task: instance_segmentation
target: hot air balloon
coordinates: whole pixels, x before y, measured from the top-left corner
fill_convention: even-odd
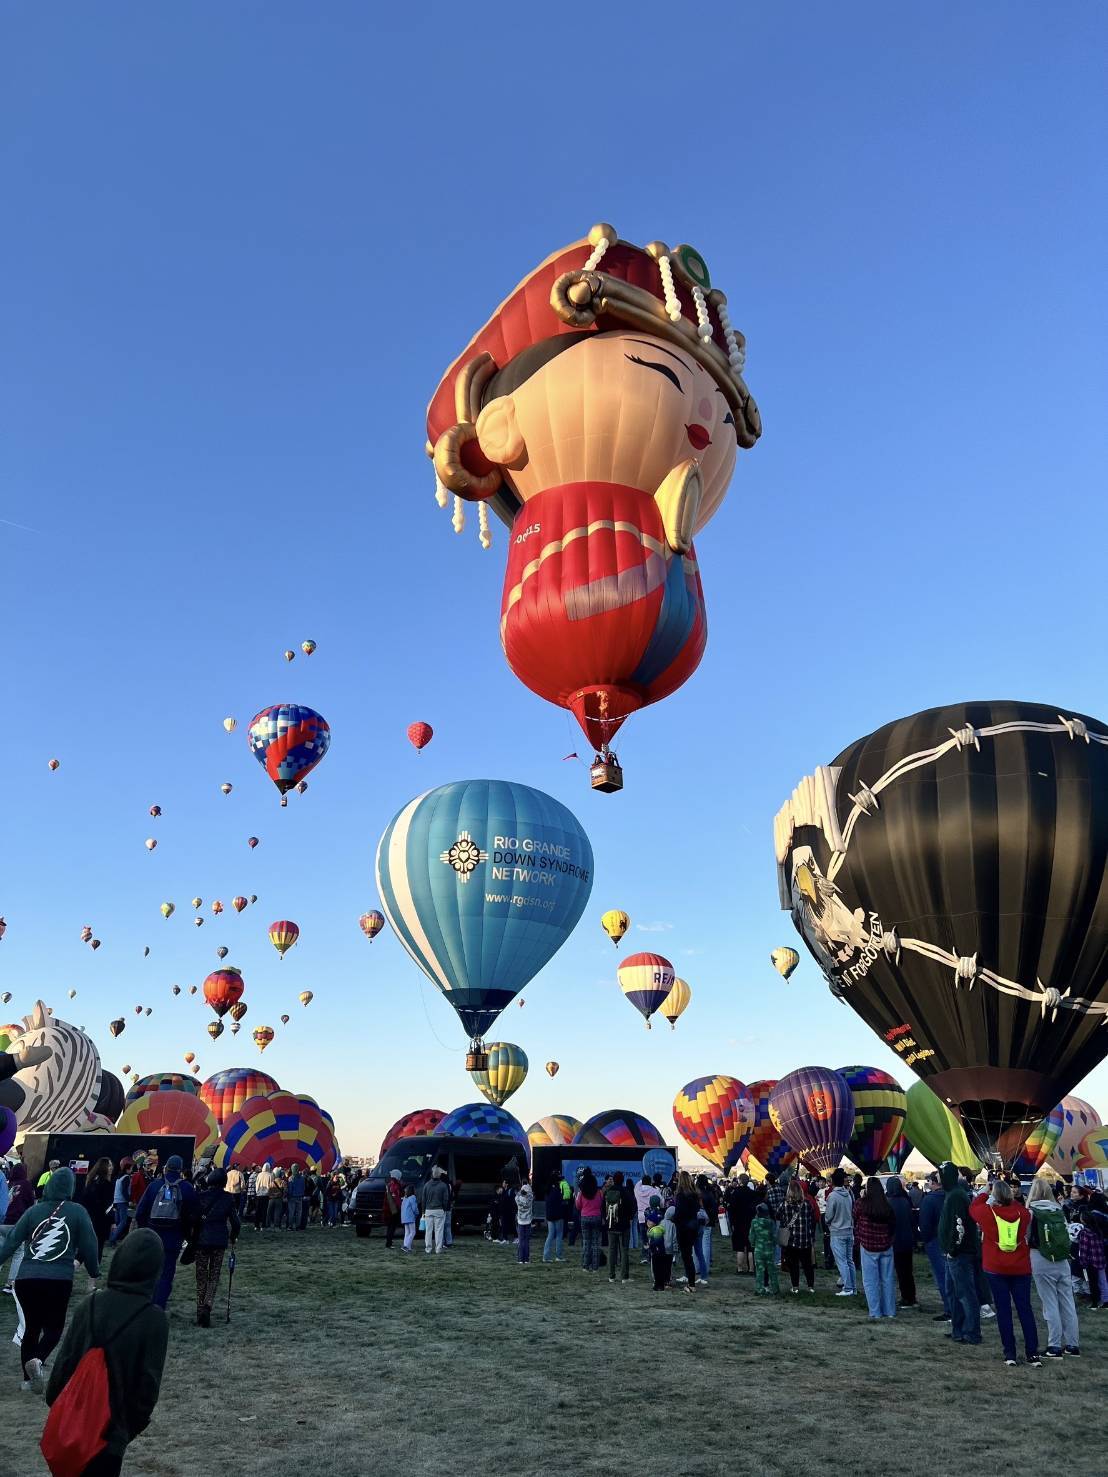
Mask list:
[[[69,999],[72,999],[76,997],[77,991],[74,989],[70,989],[67,993]]]
[[[202,927],[205,921],[202,916],[198,916],[193,919],[194,926],[198,927]]]
[[[0,1003],[7,1004],[12,1000],[12,992],[6,991],[0,994]]]
[[[418,1109],[405,1114],[391,1126],[381,1143],[379,1157],[383,1156],[392,1145],[400,1139],[430,1134],[435,1132],[446,1114],[438,1109]]]
[[[774,822],[781,898],[833,989],[955,1109],[980,1157],[993,1158],[1001,1135],[1022,1126],[1025,1138],[1058,1101],[1108,1054],[1108,979],[1102,963],[1108,938],[1108,889],[1103,889],[1103,813],[1108,806],[1108,732],[1093,719],[1034,703],[978,702],[935,709],[886,725],[801,782]]]
[[[305,780],[299,780],[295,786],[295,789],[298,794],[305,794],[308,788],[308,782]]]
[[[248,1011],[248,1007],[245,1001],[239,1001],[231,1005],[229,1012],[237,1023],[244,1018]]]
[[[385,919],[383,914],[374,909],[360,916],[359,925],[367,938],[371,942],[385,925]]]
[[[150,816],[156,818],[162,816],[162,809],[160,805],[154,804],[149,809]]]
[[[225,958],[230,950],[225,946],[219,946],[216,951],[217,953],[217,957],[221,960]]]
[[[284,1014],[280,1016],[280,1020],[282,1025],[287,1025],[290,1019],[290,1015]]]
[[[145,1016],[150,1016],[152,1013],[152,1007],[145,1007],[144,1012]]]
[[[180,995],[181,991],[181,987],[178,985],[173,985],[171,988],[171,993],[175,996]]]
[[[527,1134],[520,1123],[506,1109],[485,1101],[461,1105],[443,1118],[437,1127],[436,1134],[466,1137],[495,1137],[513,1139],[524,1147],[530,1159],[530,1147]]]
[[[589,1146],[608,1144],[618,1147],[664,1147],[664,1138],[652,1122],[634,1111],[614,1108],[595,1114],[585,1122],[574,1140],[575,1144]]]
[[[229,716],[224,718],[223,722],[223,726],[226,732],[230,733],[234,731],[237,726],[237,720],[233,717]]]
[[[290,920],[278,920],[270,925],[268,932],[270,941],[282,959],[287,952],[298,940],[300,931],[298,925]]]
[[[0,939],[3,939],[7,927],[5,919],[0,915]]]
[[[433,729],[431,725],[424,722],[414,722],[407,727],[407,737],[417,751],[422,750],[431,740],[433,736]]]
[[[308,639],[301,642],[301,650],[306,656],[310,656],[317,648],[317,644],[314,640]]]
[[[149,946],[144,946],[144,958],[149,956],[150,952]]]
[[[444,374],[428,410],[427,433],[442,503],[454,494],[454,528],[463,527],[463,500],[478,501],[481,542],[488,546],[487,506],[511,527],[501,615],[501,641],[511,670],[531,690],[574,713],[594,749],[604,754],[626,716],[680,688],[699,664],[706,640],[705,614],[693,540],[725,496],[739,446],[751,447],[760,433],[760,416],[741,376],[744,348],[702,256],[691,247],[653,243],[645,250],[617,238],[613,227],[600,222],[586,238],[561,250],[526,277]]]
[[[107,1117],[113,1125],[125,1105],[126,1094],[122,1082],[110,1071],[102,1069],[100,1089],[91,1111],[95,1114]]]
[[[240,1024],[237,1020],[232,1022],[231,1029],[232,1034],[237,1034],[241,1028]]]
[[[781,1078],[770,1095],[769,1109],[771,1120],[783,1138],[797,1153],[806,1166],[823,1171],[834,1170],[847,1152],[854,1125],[855,1113],[850,1088],[841,1074],[824,1067],[801,1067]]]
[[[146,838],[144,845],[148,851],[153,851],[157,846],[157,840],[154,838]]]
[[[89,940],[89,947],[94,951],[98,950],[101,945],[101,941],[97,938],[93,938]]]
[[[770,957],[771,962],[778,973],[787,981],[800,963],[800,956],[796,950],[788,947],[783,947],[772,950]]]
[[[248,847],[253,850],[259,843],[259,839],[255,836],[250,836],[247,841]]]
[[[279,1091],[278,1084],[271,1076],[254,1068],[236,1067],[218,1071],[206,1080],[199,1088],[200,1097],[213,1114],[222,1129],[223,1124],[240,1111],[244,1103],[251,1098]]]
[[[109,1031],[113,1038],[117,1038],[125,1029],[126,1022],[124,1017],[119,1017],[109,1022]]]
[[[298,998],[301,1005],[305,1007],[310,1004],[314,997],[314,993],[311,991],[304,991],[300,993]]]
[[[551,1078],[555,1077],[560,1069],[560,1064],[556,1061],[548,1061],[545,1065],[545,1069],[547,1073]]]
[[[1102,1125],[1090,1129],[1083,1137],[1078,1146],[1075,1169],[1108,1169],[1108,1130]]]
[[[257,895],[251,895],[249,901],[251,905],[255,904],[257,901]]]
[[[126,1103],[131,1104],[144,1096],[160,1092],[184,1092],[196,1095],[200,1090],[188,1076],[172,1071],[168,1071],[137,1078],[126,1096]],[[130,1067],[123,1067],[125,1075]]]
[[[160,906],[160,910],[162,914],[163,918],[167,919],[172,916],[175,910],[175,905],[171,902],[163,902]]]
[[[933,1090],[925,1082],[915,1082],[906,1093],[907,1109],[904,1126],[904,1133],[921,1154],[933,1164],[938,1165],[948,1160],[960,1166],[964,1165],[976,1172],[983,1166],[970,1145],[963,1127]]]
[[[194,996],[197,992],[197,986],[193,985],[194,986],[189,987],[189,994]]]
[[[205,1000],[220,1018],[241,998],[244,991],[244,983],[239,970],[233,967],[226,966],[209,974],[202,985]]]
[[[333,1161],[334,1142],[331,1128],[318,1106],[311,1100],[278,1090],[263,1097],[250,1098],[223,1125],[223,1144],[217,1154],[216,1163],[233,1161],[251,1166],[270,1160],[277,1166],[286,1167],[295,1162],[320,1168]]]
[[[88,943],[92,937],[92,928],[86,924],[81,930],[80,935],[82,942]]]
[[[190,1070],[194,1075],[198,1075],[201,1069],[200,1064],[195,1062],[190,1068]]]
[[[219,1138],[219,1128],[215,1118],[199,1096],[194,1091],[157,1091],[130,1103],[121,1116],[117,1125],[117,1132],[152,1136],[182,1134],[195,1139],[195,1153],[198,1158],[212,1152]]]
[[[143,1008],[140,1004],[136,1004],[134,1010],[136,1015],[141,1015]]]
[[[131,1068],[130,1064],[126,1064],[121,1068],[123,1075],[127,1075],[131,1072]],[[136,1081],[138,1080],[137,1075],[131,1080]]]
[[[48,767],[52,773],[60,767],[60,761],[53,757],[48,763]]]
[[[379,842],[376,864],[378,888],[387,920],[417,965],[450,1002],[472,1041],[466,1069],[483,1070],[487,1057],[480,1039],[512,999],[551,958],[576,926],[591,893],[593,861],[589,840],[571,811],[543,792],[509,781],[473,780],[444,785],[412,800],[393,819]]]
[[[1087,1102],[1073,1095],[1065,1096],[1060,1105],[1063,1111],[1063,1126],[1061,1134],[1047,1162],[1061,1174],[1072,1175],[1081,1141],[1089,1131],[1100,1126],[1101,1121],[1097,1112]]]
[[[645,952],[629,956],[617,969],[617,979],[624,996],[644,1018],[647,1028],[651,1028],[649,1018],[667,998],[673,986],[675,975],[674,967],[668,960],[658,954]]]
[[[220,785],[221,794],[227,795],[231,793],[233,789],[233,785],[229,782],[222,782]]]
[[[255,1043],[260,1051],[264,1051],[275,1037],[275,1032],[272,1027],[266,1026],[261,1026],[254,1029],[252,1036]]]
[[[691,1001],[692,995],[691,988],[683,979],[675,978],[669,993],[658,1008],[660,1013],[669,1023],[672,1029]]]
[[[195,1055],[192,1051],[184,1053],[184,1059],[187,1065],[195,1062]]]
[[[488,1101],[499,1107],[503,1105],[525,1081],[528,1070],[528,1060],[522,1048],[511,1043],[495,1042],[487,1045],[488,1067],[481,1071],[472,1071],[470,1075],[476,1087]]]
[[[300,704],[279,704],[262,710],[251,721],[247,737],[251,750],[279,791],[283,801],[288,791],[309,774],[326,754],[331,740],[330,728],[320,714]]]
[[[530,1147],[563,1146],[571,1145],[583,1127],[582,1123],[571,1115],[553,1114],[538,1120],[527,1129]]]
[[[191,905],[194,910],[199,909],[202,905],[202,898],[198,896],[191,899]]]
[[[241,913],[247,905],[247,899],[239,894],[232,899],[232,906],[236,913]]]
[[[888,1170],[899,1175],[914,1147],[903,1132],[890,1152],[886,1162]]]
[[[896,1079],[883,1070],[866,1066],[854,1065],[838,1069],[850,1089],[854,1108],[854,1126],[847,1152],[849,1158],[867,1175],[875,1175],[887,1159],[902,1135],[907,1107],[906,1094]]]
[[[224,910],[224,906],[220,900],[214,900],[211,905],[211,910],[214,915],[218,915],[222,914]]]
[[[221,1021],[217,1020],[208,1024],[207,1030],[210,1037],[214,1042],[222,1033],[224,1028]]]
[[[622,910],[614,909],[602,913],[601,924],[604,931],[616,947],[629,929],[631,921],[629,915]]]
[[[1065,1111],[1062,1104],[1058,1104],[1036,1127],[1014,1155],[1003,1134],[998,1142],[998,1150],[1002,1159],[1011,1162],[1013,1172],[1020,1175],[1035,1175],[1052,1154],[1062,1134],[1065,1124]]]
[[[291,663],[295,658],[295,651],[291,649],[286,649],[283,654],[286,661]]]
[[[746,1085],[733,1077],[717,1074],[696,1079],[681,1089],[675,1098],[672,1111],[674,1122],[683,1139],[704,1158],[726,1174],[736,1163],[754,1128],[755,1116],[754,1102]]]

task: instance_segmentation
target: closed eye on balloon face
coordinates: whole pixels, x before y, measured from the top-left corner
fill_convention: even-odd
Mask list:
[[[634,364],[652,369],[666,377],[679,391],[683,393],[683,388],[677,374],[666,365],[655,361],[648,360],[636,355],[628,354],[624,357]]]

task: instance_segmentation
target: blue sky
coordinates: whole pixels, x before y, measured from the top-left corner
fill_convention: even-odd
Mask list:
[[[205,1070],[259,1060],[246,1028],[294,1014],[261,1065],[332,1109],[348,1151],[368,1151],[403,1110],[472,1100],[454,1016],[387,933],[369,947],[355,921],[375,900],[371,862],[380,830],[413,793],[449,779],[492,773],[537,785],[570,804],[590,834],[597,860],[594,902],[577,933],[501,1024],[532,1058],[532,1077],[509,1105],[522,1117],[633,1106],[669,1130],[672,1095],[690,1077],[723,1070],[751,1081],[804,1063],[896,1060],[804,963],[787,987],[768,968],[769,949],[794,939],[776,900],[771,818],[797,778],[888,718],[963,697],[1021,696],[1108,718],[1101,654],[1106,430],[1104,10],[1077,3],[1061,19],[1031,4],[706,7],[688,27],[674,7],[641,3],[621,26],[501,5],[403,8],[272,3],[223,6],[4,7],[0,143],[4,189],[0,585],[7,720],[0,981],[20,1014],[40,995],[96,1034],[108,1066],[157,1071],[194,1049]],[[564,754],[581,745],[571,720],[522,689],[504,665],[497,637],[504,529],[487,555],[435,507],[421,418],[442,371],[495,305],[537,261],[604,218],[631,240],[693,241],[748,339],[747,377],[765,418],[763,441],[742,456],[726,505],[698,543],[711,632],[705,663],[684,690],[627,726],[625,794],[599,798]],[[319,708],[333,725],[332,753],[285,811],[248,752],[243,729],[256,709],[289,698]],[[695,993],[678,1031],[644,1029],[615,986],[616,955],[594,919],[606,905],[632,913],[635,943],[671,956]],[[241,1036],[208,1043],[206,1010],[169,986],[202,982],[222,942],[244,971],[250,1010]],[[302,941],[280,965],[264,932],[277,916],[299,921]],[[435,724],[435,742],[417,757],[403,732],[416,717]],[[240,918],[207,912],[239,891],[260,897]],[[1085,1093],[1108,1110],[1108,1069],[1100,1068]],[[320,649],[287,667],[280,653],[309,636]],[[123,1011],[130,1024],[114,1045],[105,1023]],[[78,941],[86,921],[104,942],[95,954]],[[190,924],[192,894],[205,898],[203,928]]]

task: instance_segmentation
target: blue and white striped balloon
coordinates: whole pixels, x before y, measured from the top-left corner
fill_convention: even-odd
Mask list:
[[[528,786],[501,780],[469,780],[445,785],[409,801],[385,830],[377,849],[376,874],[382,907],[390,925],[421,970],[448,999],[471,1037],[482,1036],[517,993],[546,965],[572,932],[588,903],[592,888],[593,858],[590,842],[574,815],[557,800]]]

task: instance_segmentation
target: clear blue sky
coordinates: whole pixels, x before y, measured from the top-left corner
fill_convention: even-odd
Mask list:
[[[769,949],[794,937],[776,899],[771,818],[797,778],[888,718],[963,697],[1030,697],[1108,718],[1103,666],[1108,94],[1102,78],[1108,19],[1098,4],[848,5],[634,6],[634,21],[505,5],[382,7],[268,3],[3,6],[0,133],[4,207],[0,581],[7,739],[2,829],[0,982],[21,1014],[38,994],[95,1033],[111,1068],[162,1069],[193,1048],[208,1071],[258,1059],[247,1028],[294,1014],[261,1064],[332,1109],[347,1151],[372,1150],[403,1110],[471,1101],[456,1019],[388,933],[369,947],[355,921],[374,901],[372,854],[385,823],[420,788],[485,773],[537,784],[572,806],[598,858],[593,905],[574,938],[501,1023],[532,1057],[532,1076],[510,1105],[526,1124],[543,1113],[637,1107],[669,1131],[673,1092],[693,1076],[722,1070],[752,1080],[807,1062],[895,1061],[805,962],[787,987],[768,968]],[[676,696],[628,725],[625,794],[600,798],[563,754],[581,744],[569,719],[523,689],[504,666],[497,635],[505,531],[484,555],[471,528],[458,540],[434,502],[421,417],[441,373],[490,310],[534,264],[603,218],[632,240],[691,240],[704,254],[749,342],[748,380],[764,412],[764,439],[741,458],[726,506],[698,543],[711,631],[701,672]],[[334,728],[331,755],[284,812],[248,751],[242,728],[262,705],[291,698],[320,708]],[[594,920],[610,904],[634,915],[633,945],[661,947],[693,985],[694,1001],[678,1030],[647,1033],[614,984],[617,956]],[[250,1010],[241,1036],[208,1044],[206,1010],[169,986],[201,982],[221,941],[244,971]],[[259,893],[258,908],[193,928],[188,899]],[[281,915],[300,922],[302,943],[279,965],[264,927]],[[417,757],[403,732],[415,717],[435,724],[435,742]],[[280,652],[309,636],[320,649],[286,668]],[[1085,1089],[1108,1111],[1108,1069]],[[95,955],[77,937],[87,921],[104,943]],[[122,1011],[130,1024],[114,1045],[105,1023]]]

